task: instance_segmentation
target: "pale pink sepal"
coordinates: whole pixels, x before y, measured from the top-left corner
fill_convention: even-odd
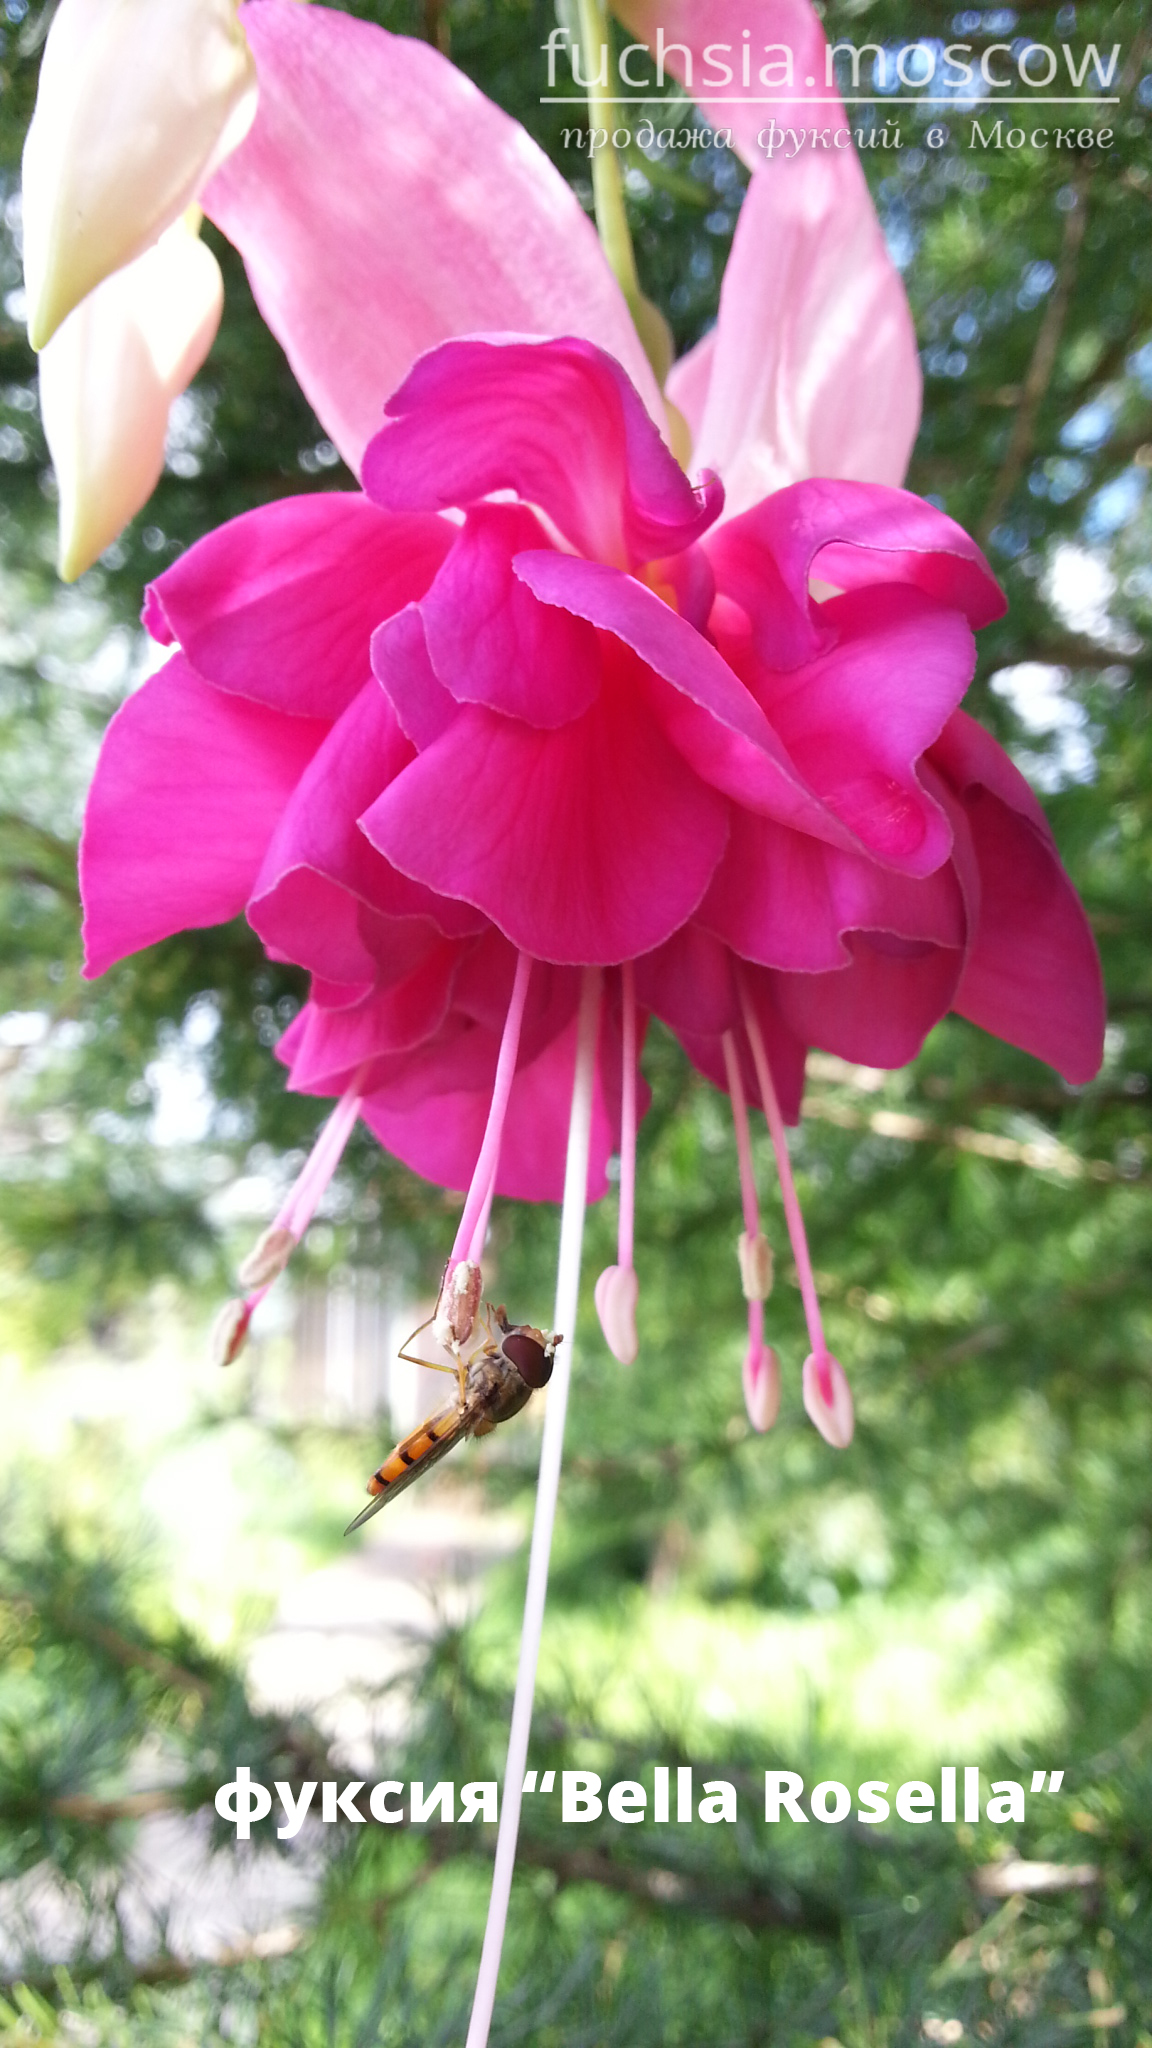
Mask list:
[[[828,111],[811,102],[825,97],[839,109],[837,88],[826,83],[826,39],[811,0],[745,0],[738,9],[731,0],[615,0],[613,11],[654,53],[646,62],[638,56],[629,61],[635,76],[658,80],[657,56],[665,50],[664,78],[680,80],[719,133],[731,132],[734,149],[753,167],[764,160],[757,138],[771,120],[799,128],[828,125]]]
[[[602,1271],[596,1283],[594,1299],[603,1332],[611,1352],[621,1364],[630,1365],[636,1360],[639,1347],[636,1326],[636,1312],[639,1288],[638,1277],[634,1268],[611,1265]]]
[[[61,0],[47,40],[23,165],[23,235],[30,340],[42,348],[66,316],[104,279],[147,249],[190,206],[201,183],[245,133],[255,110],[255,68],[231,0]]]
[[[727,519],[789,482],[816,475],[888,484],[902,481],[919,422],[921,377],[913,325],[899,274],[886,247],[854,146],[775,144],[770,157],[759,140],[770,128],[851,136],[854,108],[844,109],[829,70],[826,37],[809,0],[748,0],[737,18],[728,0],[622,0],[616,9],[636,35],[669,52],[666,66],[753,170],[726,269],[716,330],[672,368],[666,390],[694,431],[693,473],[714,469],[725,482]]]
[[[749,183],[724,278],[706,397],[692,396],[699,424],[692,458],[695,471],[715,470],[725,481],[725,517],[730,518],[786,484],[814,475],[885,484],[901,483],[915,438],[920,416],[921,376],[914,330],[900,275],[889,255],[855,151],[845,150],[764,165]],[[673,375],[669,392],[679,405],[679,382]],[[691,364],[683,375],[700,380]]]
[[[59,565],[62,578],[71,582],[96,559],[149,498],[163,468],[169,405],[200,367],[215,335],[222,308],[222,279],[215,259],[190,226],[181,220],[151,249],[98,286],[67,319],[40,356],[40,399],[45,430],[59,488]]]
[[[777,1419],[781,1396],[781,1380],[779,1362],[774,1348],[754,1342],[749,1344],[743,1363],[742,1378],[744,1397],[748,1416],[753,1428],[762,1434],[770,1429]]]
[[[258,304],[328,433],[353,468],[383,420],[383,406],[420,354],[450,336],[486,332],[579,336],[600,344],[623,366],[655,419],[664,418],[655,380],[591,223],[563,178],[527,134],[427,43],[319,6],[298,6],[295,0],[257,0],[242,16],[257,62],[261,98],[253,130],[204,193],[205,208],[243,255]]]
[[[833,1448],[844,1449],[850,1444],[854,1431],[854,1410],[851,1392],[840,1362],[830,1353],[811,1353],[805,1361],[802,1379],[804,1407],[819,1432]]]

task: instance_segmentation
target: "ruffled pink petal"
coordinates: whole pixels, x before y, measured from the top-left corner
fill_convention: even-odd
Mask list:
[[[393,869],[367,841],[356,820],[414,757],[389,702],[375,681],[368,681],[325,740],[288,801],[253,887],[248,917],[273,957],[293,960],[326,979],[356,985],[389,979],[388,956],[399,942],[392,921],[413,919],[427,929],[458,937],[478,930],[482,921],[470,906],[436,895]]]
[[[780,1013],[798,1039],[849,1060],[886,1069],[902,1066],[917,1055],[927,1034],[953,1004],[964,963],[963,951],[872,933],[852,933],[847,940],[852,964],[831,973],[774,975],[773,986]]]
[[[1051,828],[1041,804],[1028,782],[993,736],[967,712],[956,710],[931,749],[930,760],[960,796],[976,785],[982,786],[1031,823],[1050,844],[1054,844]]]
[[[636,997],[643,1008],[652,1011],[676,1033],[719,1038],[739,1021],[739,1006],[728,949],[695,919],[657,949],[635,961]]]
[[[937,737],[967,688],[975,667],[975,644],[963,616],[906,587],[888,585],[828,600],[820,609],[837,638],[829,651],[797,669],[749,675],[757,696],[805,781],[875,858],[914,875],[927,875],[948,857],[952,838],[946,815],[923,787],[915,763]]]
[[[897,486],[904,476],[919,424],[922,382],[915,333],[903,285],[890,256],[855,149],[806,151],[788,163],[761,161],[744,199],[723,281],[706,400],[699,405],[697,369],[685,379],[699,421],[692,453],[695,468],[715,470],[724,479],[726,516],[741,513],[781,486],[817,475]],[[801,128],[819,117],[816,108],[796,108],[789,123]]]
[[[1097,950],[1084,909],[1046,835],[987,788],[972,785],[962,798],[979,872],[979,915],[953,1008],[974,1023],[1050,1064],[1075,1086],[1093,1079],[1102,1061],[1106,1004]]]
[[[525,552],[515,558],[516,573],[543,602],[567,609],[609,631],[637,653],[652,672],[648,697],[666,735],[702,779],[752,808],[851,846],[852,834],[808,789],[779,739],[750,692],[706,638],[644,584],[608,566],[552,552]],[[657,677],[671,688],[660,688]]]
[[[366,681],[370,635],[381,622],[427,589],[456,536],[453,526],[429,515],[392,516],[357,493],[303,495],[271,503],[230,521],[191,547],[150,587],[144,617],[149,631],[162,642],[178,641],[201,674],[220,687],[298,715],[337,718]]]
[[[601,695],[584,717],[548,734],[477,707],[465,707],[451,726],[396,779],[361,820],[368,837],[394,866],[438,891],[459,893],[486,913],[515,945],[540,960],[610,964],[652,949],[688,918],[704,893],[727,837],[726,807],[669,745],[644,705],[633,658],[605,638]]]
[[[724,497],[716,478],[694,489],[672,456],[619,363],[586,341],[568,338],[535,342],[498,338],[448,342],[420,360],[386,407],[390,422],[365,451],[364,487],[377,502],[392,509],[440,510],[470,505],[498,490],[511,490],[541,508],[580,553],[624,568],[684,549],[714,521]]]
[[[747,813],[733,811],[728,847],[697,918],[744,959],[792,972],[832,971],[847,964],[850,956],[842,935],[851,929],[871,929],[951,947],[963,947],[967,933],[963,899],[953,866],[947,862],[925,878],[912,878]]]
[[[377,989],[356,1006],[329,1010],[311,1001],[300,1014],[304,1021],[292,1044],[291,1087],[302,1092],[340,1093],[346,1077],[368,1064],[370,1077],[372,1061],[419,1046],[439,1029],[446,1015],[458,956],[458,947],[434,935],[431,944],[426,939],[423,954],[404,977],[388,988]]]
[[[482,505],[469,512],[464,528],[420,608],[428,653],[436,677],[458,702],[479,703],[544,729],[558,726],[588,710],[599,689],[599,656],[593,627],[570,613],[540,603],[514,571],[512,557],[519,550],[547,545],[540,523],[525,506]]]
[[[911,493],[870,484],[825,479],[806,480],[778,491],[725,528],[706,544],[717,568],[718,588],[727,587],[717,550],[729,545],[728,536],[740,527],[743,540],[758,543],[771,557],[797,608],[806,609],[811,575],[841,590],[857,590],[874,583],[913,585],[940,604],[963,612],[974,629],[1003,615],[1005,600],[978,545],[947,515]],[[765,634],[773,630],[775,610],[765,621]]]
[[[207,926],[230,919],[243,909],[284,806],[326,734],[321,722],[289,717],[210,687],[178,653],[119,709],[106,735],[88,801],[80,859],[87,975],[101,974],[113,961],[184,928]]]
[[[287,0],[261,0],[241,11],[258,70],[260,97],[254,128],[203,193],[204,207],[244,256],[257,302],[324,426],[354,469],[380,421],[384,400],[400,383],[417,355],[451,335],[491,331],[583,335],[611,352],[623,365],[655,418],[661,416],[658,391],[625,305],[588,218],[563,178],[524,131],[423,40],[390,34],[349,14]]]
[[[402,732],[418,751],[430,746],[453,721],[459,709],[433,670],[427,646],[423,614],[420,606],[412,603],[378,628],[371,641],[372,671],[385,691]]]

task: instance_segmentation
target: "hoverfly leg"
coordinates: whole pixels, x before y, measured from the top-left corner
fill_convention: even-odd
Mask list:
[[[400,1360],[431,1370],[453,1374],[457,1377],[460,1398],[463,1403],[466,1383],[467,1362],[458,1356],[453,1362],[429,1360],[412,1352],[409,1348],[418,1336],[435,1322],[434,1316],[429,1316],[405,1339],[404,1344],[399,1347],[397,1355]]]

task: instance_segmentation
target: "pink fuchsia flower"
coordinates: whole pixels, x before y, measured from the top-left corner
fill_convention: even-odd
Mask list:
[[[314,997],[283,1048],[295,1085],[356,1100],[385,1143],[432,1177],[467,1186],[477,1158],[519,953],[556,969],[546,990],[536,969],[515,1027],[524,1062],[503,1103],[502,1191],[558,1194],[557,1106],[546,1079],[562,1070],[582,963],[621,964],[620,1032],[633,1045],[646,1009],[663,1015],[722,1087],[737,1056],[746,1096],[770,1108],[753,1052],[758,1027],[782,1118],[796,1118],[807,1043],[900,1064],[952,1001],[1072,1070],[1095,1062],[1095,960],[1031,799],[996,749],[980,763],[949,724],[973,666],[970,630],[1000,604],[983,559],[951,523],[902,494],[802,485],[709,532],[721,502],[715,482],[693,493],[619,366],[587,343],[468,342],[433,351],[400,389],[364,470],[391,513],[354,498],[299,501],[251,515],[193,550],[156,588],[148,618],[184,652],[116,721],[94,789],[84,852],[93,966],[165,931],[247,909],[270,951],[311,968]],[[212,198],[245,247],[257,286],[319,403],[339,392],[346,441],[373,403],[378,363],[359,346],[348,278],[372,291],[362,240],[376,216],[344,223],[308,149],[330,120],[366,159],[388,145],[379,89],[424,92],[431,135],[459,150],[470,120],[521,185],[516,230],[498,208],[491,265],[462,262],[476,223],[447,207],[451,276],[371,301],[384,360],[456,320],[490,319],[540,288],[525,269],[523,138],[430,51],[349,21],[264,0],[251,21],[264,90],[261,117]],[[547,307],[588,295],[585,324],[617,326],[651,407],[651,382],[586,222],[572,263],[544,279]],[[620,1260],[600,1294],[617,1352],[631,1349],[630,1144],[622,1184]],[[1045,898],[1032,947],[1015,945],[1010,876],[1023,832]],[[297,114],[305,65],[325,37],[330,89],[312,126]],[[988,788],[998,824],[976,850],[968,814]],[[394,226],[382,275],[408,264],[410,229]],[[571,195],[536,165],[549,223]],[[611,1092],[634,1129],[634,1060]],[[814,564],[843,594],[814,606],[807,587]],[[439,194],[422,185],[415,232],[430,233]],[[1071,959],[1082,1000],[1048,998]],[[351,348],[350,375],[336,382],[331,333]],[[352,186],[379,210],[379,163]],[[616,1132],[603,1121],[594,1146],[595,1183]],[[218,834],[203,829],[205,798],[222,818]]]
[[[618,1351],[629,1351],[634,1054],[646,1012],[663,1017],[705,1072],[732,1095],[744,1169],[743,1101],[760,1102],[771,1126],[810,1329],[809,1408],[834,1441],[846,1440],[846,1395],[824,1342],[782,1127],[797,1117],[808,1045],[876,1065],[902,1065],[950,1007],[1086,1080],[1099,1062],[1101,1003],[1093,942],[1034,799],[998,747],[958,709],[975,664],[972,631],[1003,607],[980,551],[947,517],[905,493],[866,484],[801,482],[723,525],[717,484],[690,487],[617,364],[587,342],[452,341],[420,360],[363,461],[368,495],[290,501],[246,516],[189,551],[151,591],[151,630],[183,651],[117,715],[94,782],[82,858],[91,969],[178,926],[246,910],[270,952],[311,969],[314,995],[282,1046],[294,1087],[354,1097],[384,1144],[434,1179],[469,1188],[468,1245],[493,1191],[555,1197],[581,968],[610,967],[614,1052],[601,1040],[593,1186],[628,1119],[618,1276],[601,1284],[605,1324]],[[750,1408],[769,1420],[759,1225],[744,1173]],[[497,1128],[491,1125],[492,1074],[513,1045]],[[812,579],[840,594],[815,600]]]

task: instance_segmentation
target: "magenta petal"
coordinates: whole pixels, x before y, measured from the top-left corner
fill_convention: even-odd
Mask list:
[[[726,947],[695,920],[671,936],[661,947],[635,961],[636,997],[643,1008],[652,1011],[675,1032],[717,1037],[739,1022],[739,1004],[733,980],[731,958]]]
[[[742,958],[791,972],[832,971],[847,964],[850,957],[841,934],[854,929],[871,929],[946,946],[963,947],[967,935],[963,901],[954,870],[948,862],[924,879],[910,878],[861,856],[830,847],[773,822],[736,811],[732,815],[729,845],[698,915],[700,920]]]
[[[243,255],[259,306],[326,429],[354,469],[380,421],[383,404],[420,353],[456,333],[582,334],[615,354],[658,417],[659,395],[621,294],[600,249],[594,229],[566,182],[525,132],[422,39],[393,35],[339,11],[282,0],[261,0],[243,9],[243,25],[256,59],[260,94],[254,128],[205,189],[204,208]]]
[[[986,788],[1010,808],[1028,820],[1048,842],[1052,843],[1051,828],[1041,803],[1024,777],[992,735],[965,711],[957,710],[950,718],[931,750],[931,761],[960,795],[976,784]]]
[[[420,1045],[438,1029],[446,1014],[458,949],[449,942],[438,940],[425,947],[424,956],[406,977],[389,988],[376,990],[357,1006],[328,1010],[311,1001],[301,1014],[306,1021],[292,1048],[292,1087],[303,1092],[340,1092],[347,1077],[367,1062]]]
[[[701,922],[741,958],[769,966],[808,972],[833,969],[846,963],[848,955],[840,935],[845,926],[837,915],[826,854],[832,851],[813,838],[767,819],[734,808],[730,823],[729,844],[698,915]]]
[[[911,583],[940,604],[963,611],[971,627],[978,628],[1003,615],[1005,599],[979,547],[948,515],[908,492],[863,483],[812,478],[778,491],[743,516],[741,523],[771,554],[797,606],[806,606],[810,574],[842,590],[856,590],[875,583]]]
[[[753,696],[707,639],[643,583],[610,567],[553,552],[526,552],[516,557],[515,572],[544,602],[567,609],[616,635],[671,689],[651,685],[651,701],[665,733],[702,779],[752,808],[787,820],[821,836],[852,845],[851,833],[809,791]]]
[[[618,362],[583,340],[568,337],[550,341],[482,339],[450,342],[421,359],[386,408],[390,422],[365,451],[364,486],[377,502],[390,508],[435,510],[468,506],[496,491],[509,489],[540,507],[580,553],[626,567],[675,552],[696,540],[717,516],[724,494],[715,478],[695,490],[671,454]]]
[[[390,942],[386,927],[376,937],[374,911],[384,919],[421,919],[454,936],[477,930],[479,919],[469,906],[437,896],[393,870],[369,844],[356,820],[413,757],[384,692],[370,679],[317,751],[285,809],[252,891],[248,918],[274,956],[293,960],[329,980],[354,984],[375,981],[379,947]]]
[[[149,589],[144,621],[157,639],[176,639],[202,675],[220,687],[299,715],[336,718],[366,681],[370,634],[381,621],[427,589],[455,537],[451,524],[425,514],[396,518],[357,493],[303,495],[275,502],[235,518],[193,545]]]
[[[1094,1077],[1101,1063],[1106,1009],[1097,950],[1084,910],[1055,852],[1030,822],[985,788],[972,787],[963,800],[980,875],[979,919],[953,1007],[970,1021],[1049,1063],[1073,1085],[1083,1085]]]
[[[422,608],[413,603],[380,626],[371,639],[371,657],[373,672],[386,693],[400,727],[415,748],[422,750],[436,740],[457,715],[457,704],[443,686],[432,667],[427,645]]]
[[[830,973],[773,975],[773,989],[781,1014],[794,1033],[806,1043],[855,1062],[885,1068],[902,1066],[917,1055],[927,1034],[952,1005],[965,960],[962,951],[870,933],[853,933],[848,937],[851,965]]]
[[[116,959],[187,927],[206,926],[232,918],[243,909],[282,810],[327,732],[319,721],[292,718],[210,687],[178,653],[119,709],[105,738],[89,797],[80,858],[87,974],[100,974]]]
[[[396,779],[362,820],[370,840],[398,869],[437,890],[458,892],[486,913],[515,945],[546,961],[614,963],[651,949],[685,921],[700,900],[727,840],[726,805],[691,772],[646,710],[631,659],[607,642],[601,695],[584,717],[548,733],[475,707],[465,707],[449,729]]]
[[[513,553],[547,544],[539,522],[527,508],[516,505],[482,505],[469,512],[464,528],[420,607],[428,653],[436,677],[458,702],[479,703],[544,729],[560,725],[588,710],[599,689],[599,656],[593,627],[570,613],[540,603],[513,570]]]
[[[969,684],[976,660],[972,635],[961,613],[942,608],[912,588],[886,586],[830,600],[820,608],[838,637],[829,651],[797,669],[756,677],[757,695],[801,774],[825,804],[876,858],[918,876],[929,873],[948,857],[952,838],[946,815],[924,788],[915,768],[920,755],[937,737]]]

